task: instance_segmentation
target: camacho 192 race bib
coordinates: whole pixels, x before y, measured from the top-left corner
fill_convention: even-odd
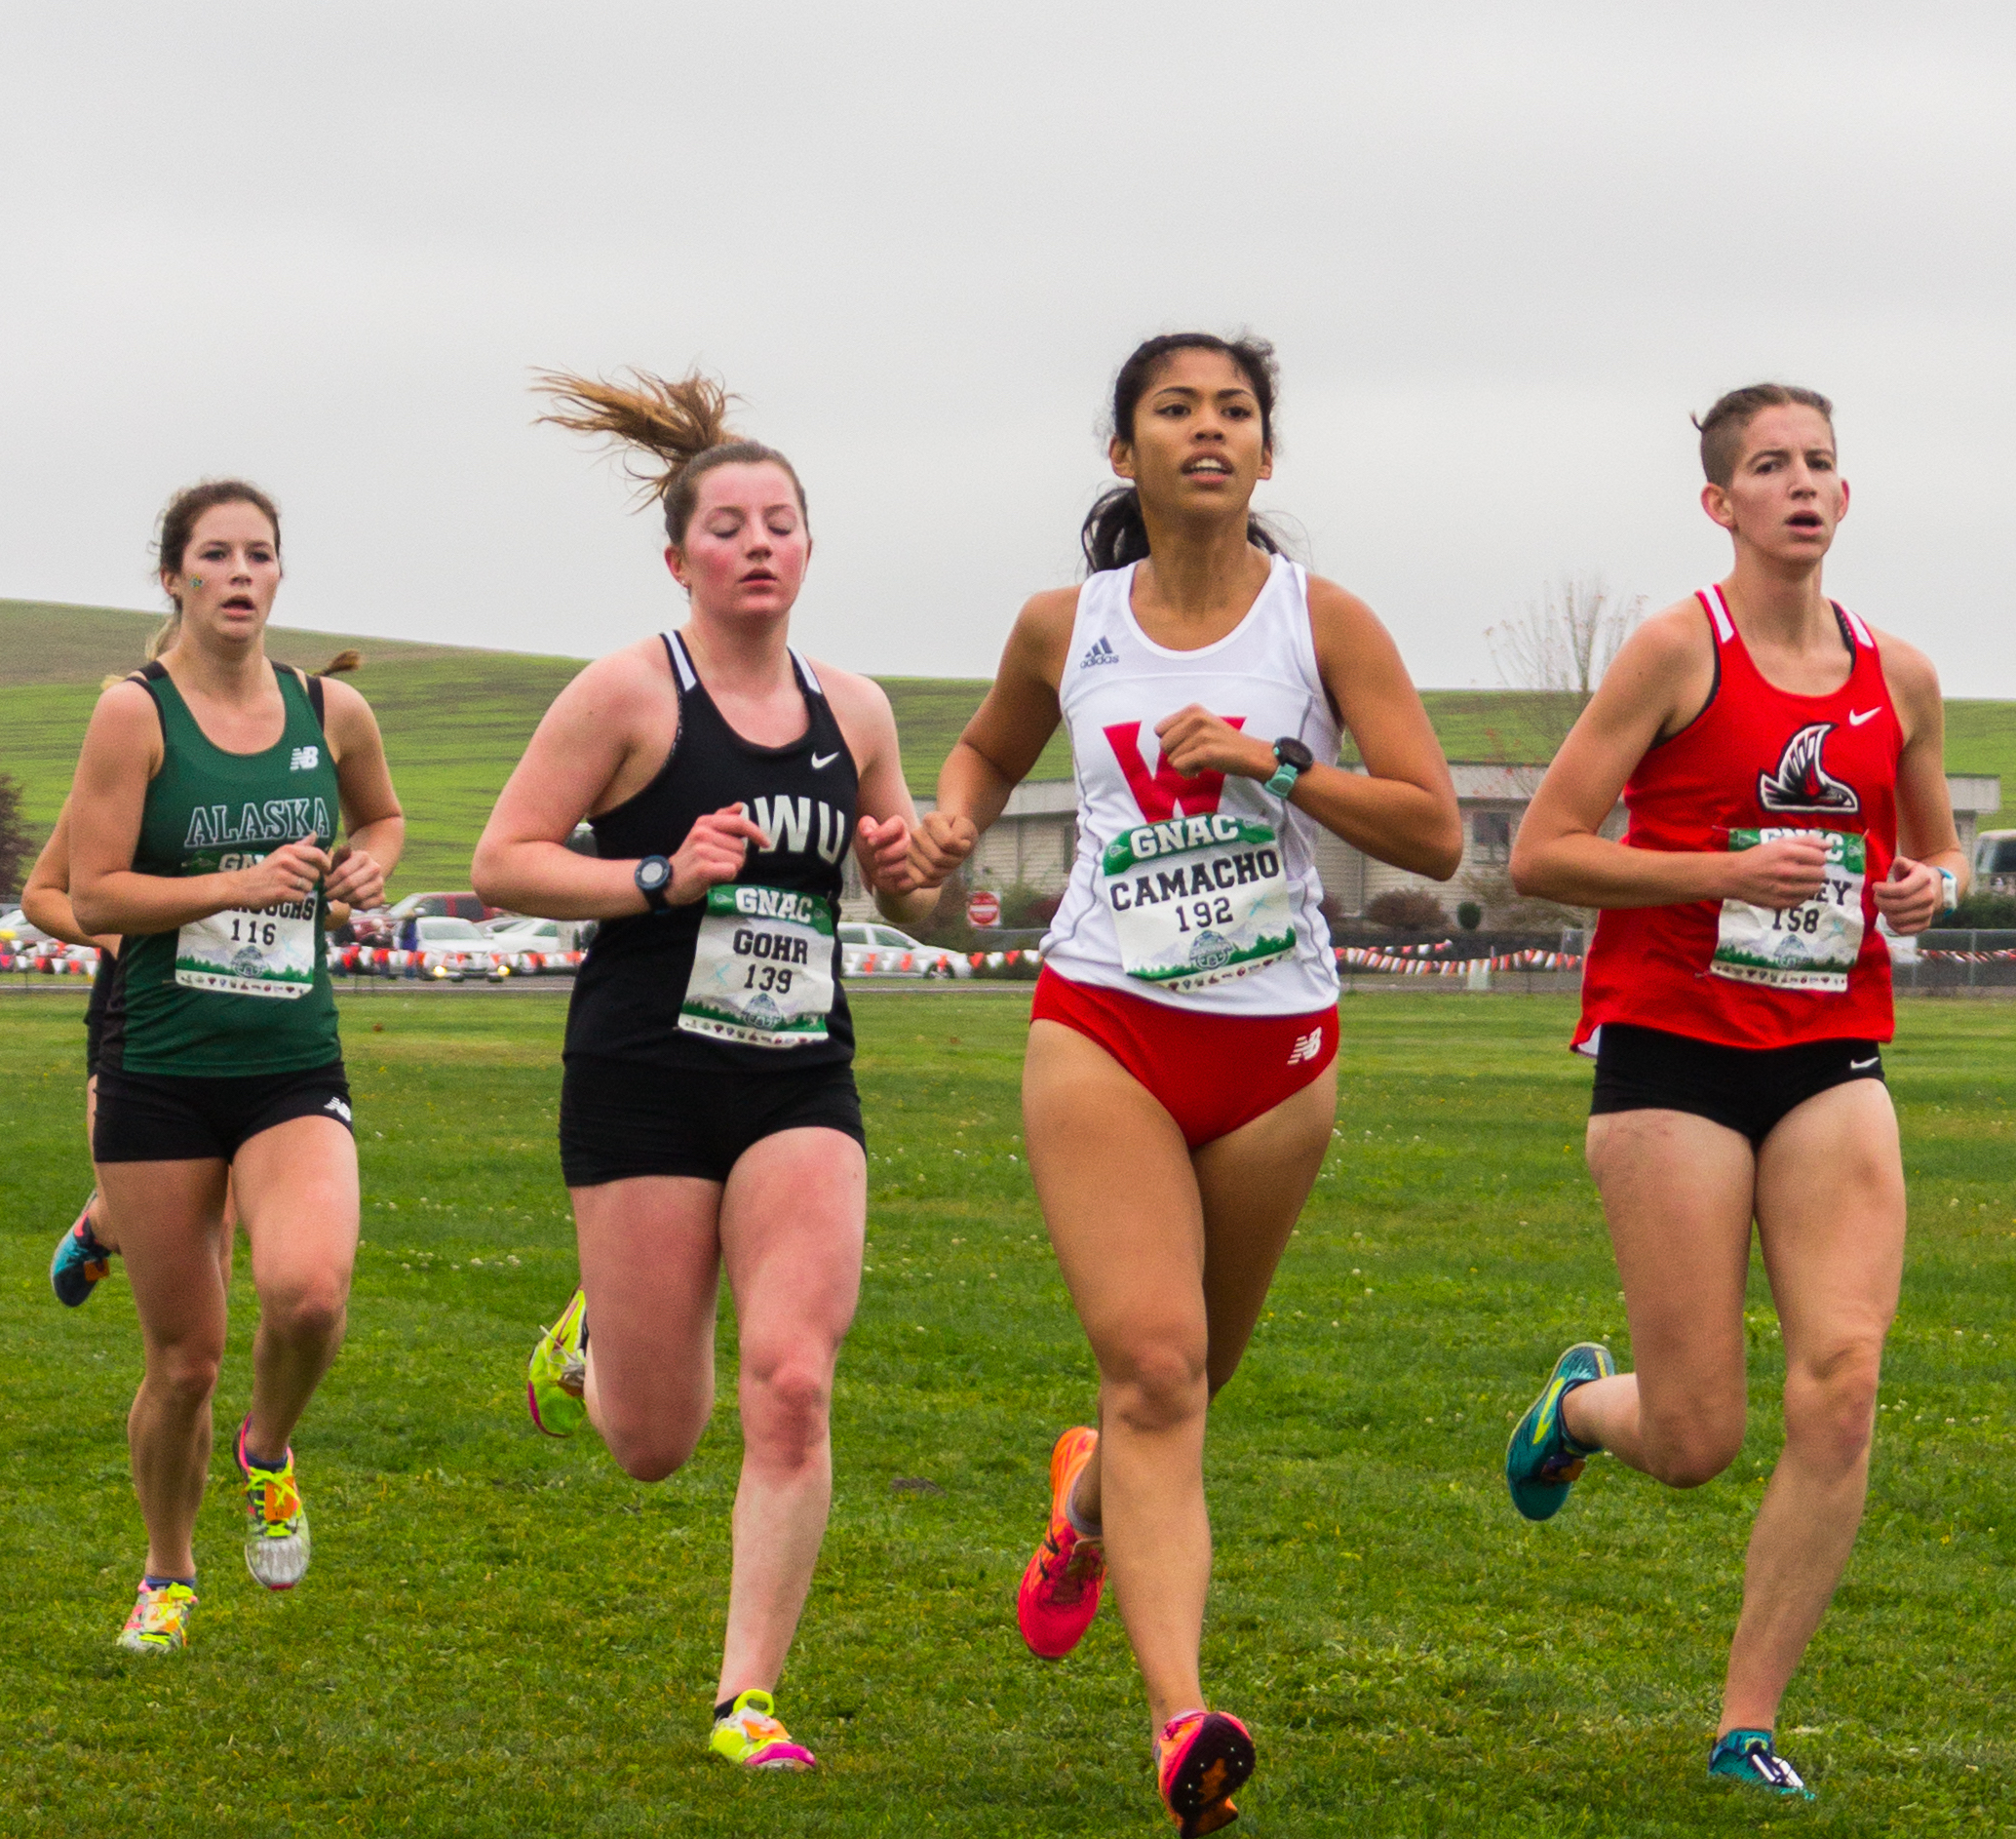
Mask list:
[[[1172,992],[1185,992],[1248,974],[1293,952],[1296,938],[1277,833],[1266,824],[1220,813],[1173,819],[1128,831],[1107,846],[1102,859],[1104,894],[1112,916],[1126,973]]]
[[[227,910],[179,927],[174,968],[175,984],[188,988],[267,998],[296,999],[314,988],[318,906],[314,896],[262,911]]]
[[[725,884],[709,889],[678,1024],[682,1031],[756,1046],[783,1048],[826,1040],[834,995],[833,972],[834,922],[831,906],[817,895],[756,885]]]
[[[1829,845],[1823,886],[1813,898],[1788,910],[1774,910],[1728,898],[1723,902],[1711,974],[1777,989],[1844,994],[1849,973],[1860,953],[1865,929],[1862,898],[1865,880],[1866,842],[1862,834],[1783,828],[1731,830],[1728,847],[1736,852],[1791,835],[1818,835]]]

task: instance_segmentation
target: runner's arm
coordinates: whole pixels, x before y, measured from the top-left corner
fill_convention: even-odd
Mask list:
[[[25,918],[40,930],[65,942],[116,953],[119,941],[115,935],[93,935],[79,925],[69,895],[70,867],[68,838],[69,803],[67,799],[23,888],[20,903]]]
[[[902,768],[898,731],[886,691],[870,679],[819,664],[821,679],[857,764],[859,827],[852,843],[863,882],[873,894],[878,911],[895,925],[912,926],[932,917],[939,903],[938,889],[921,887],[909,865],[911,835],[918,821]]]
[[[1737,898],[1779,909],[1795,905],[1816,893],[1824,881],[1825,846],[1810,836],[1787,837],[1746,851],[1661,851],[1633,846],[1599,835],[1630,776],[1648,750],[1698,713],[1689,691],[1694,679],[1713,680],[1699,669],[1707,630],[1686,602],[1643,625],[1626,643],[1551,763],[1517,833],[1509,868],[1517,891],[1573,906],[1623,909]]]
[[[80,926],[90,932],[133,936],[158,934],[233,908],[259,910],[300,898],[329,869],[328,852],[307,841],[286,844],[247,868],[200,876],[165,877],[136,872],[131,865],[138,843],[147,785],[162,759],[159,723],[150,694],[139,685],[122,682],[105,689],[94,711],[73,783],[70,895]]]
[[[1878,633],[1886,680],[1905,736],[1897,772],[1899,852],[1889,878],[1874,888],[1877,907],[1894,932],[1910,935],[1936,923],[1945,909],[1943,869],[1954,873],[1962,900],[1969,890],[1970,865],[1958,838],[1945,773],[1943,750],[1943,705],[1936,670],[1924,653],[1885,634]]]
[[[969,856],[979,838],[1000,816],[1015,786],[1032,770],[1063,717],[1058,693],[1076,608],[1078,589],[1062,589],[1035,595],[1026,604],[1009,638],[994,682],[940,770],[937,808],[923,818],[912,836],[911,871],[919,886],[938,886]]]
[[[333,852],[333,870],[326,880],[325,894],[331,903],[375,907],[403,852],[407,825],[391,779],[378,725],[367,700],[351,685],[325,679],[325,722],[332,759],[336,766],[346,842]]]

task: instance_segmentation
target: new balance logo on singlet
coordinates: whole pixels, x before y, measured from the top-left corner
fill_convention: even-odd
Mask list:
[[[319,765],[320,751],[316,745],[295,747],[291,751],[290,761],[290,771],[313,770]]]
[[[1089,647],[1080,659],[1080,669],[1116,664],[1120,661],[1107,637],[1102,635],[1094,645]]]
[[[1775,771],[1758,775],[1758,800],[1764,809],[1775,812],[1857,812],[1862,808],[1855,789],[1826,772],[1822,759],[1824,743],[1838,724],[1822,722],[1803,726],[1786,744]]]
[[[1322,1047],[1322,1031],[1320,1027],[1297,1038],[1285,1064],[1290,1067],[1316,1060],[1320,1055]]]
[[[803,797],[754,798],[747,802],[751,818],[769,840],[761,853],[805,853],[809,842],[827,863],[835,863],[845,849],[848,838],[847,815],[825,802]]]

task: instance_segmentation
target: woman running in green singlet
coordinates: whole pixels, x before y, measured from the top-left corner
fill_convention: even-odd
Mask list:
[[[101,1038],[94,1154],[127,1266],[145,1343],[146,1369],[129,1423],[135,1480],[150,1542],[146,1568],[121,1644],[139,1653],[180,1649],[195,1597],[192,1535],[212,1449],[211,1403],[227,1326],[215,1250],[229,1182],[250,1239],[259,1311],[252,1403],[235,1441],[248,1508],[247,1565],[267,1588],[291,1588],[307,1570],[310,1539],[288,1438],[342,1340],[359,1208],[354,1140],[321,922],[328,900],[374,903],[404,841],[404,824],[369,706],[353,690],[267,661],[262,637],[281,576],[278,513],[256,488],[226,480],[179,493],[163,516],[159,563],[179,634],[172,651],[100,697],[72,787],[71,896],[81,928],[127,941]]]

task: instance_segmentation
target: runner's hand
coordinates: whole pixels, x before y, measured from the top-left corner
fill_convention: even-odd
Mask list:
[[[910,884],[901,890],[907,892],[940,887],[972,852],[978,841],[978,831],[970,819],[934,811],[922,817],[910,833],[907,871]]]
[[[1278,769],[1271,744],[1245,734],[1200,705],[1192,704],[1171,715],[1155,726],[1163,761],[1186,777],[1209,771],[1266,780]]]
[[[1725,896],[1780,912],[1795,907],[1815,896],[1824,884],[1828,846],[1817,834],[1804,831],[1725,855]]]
[[[1903,935],[1919,933],[1928,927],[1939,915],[1944,899],[1944,880],[1936,868],[1900,856],[1894,858],[1888,879],[1875,885],[1874,894],[1880,916],[1887,920],[1891,931]]]
[[[909,824],[901,816],[893,815],[878,825],[871,817],[863,816],[859,824],[859,835],[872,859],[872,891],[884,890],[899,893],[912,892],[917,884],[910,870],[911,836]]]
[[[666,895],[672,905],[691,904],[703,899],[711,886],[735,880],[743,871],[749,846],[768,847],[770,839],[746,815],[744,805],[739,803],[700,816],[671,859],[672,877]]]
[[[368,909],[376,906],[383,895],[385,877],[383,869],[371,855],[345,844],[334,851],[331,858],[332,870],[325,885],[325,895],[331,903],[342,902],[354,909]]]
[[[254,865],[231,873],[232,906],[255,912],[297,902],[308,896],[330,868],[332,859],[311,837],[274,849]]]

